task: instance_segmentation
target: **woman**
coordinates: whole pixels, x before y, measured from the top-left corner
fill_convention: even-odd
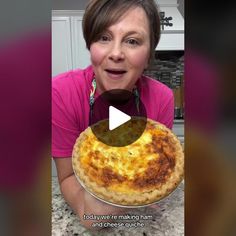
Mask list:
[[[105,91],[115,89],[123,89],[131,91],[135,89],[146,108],[148,117],[164,124],[168,127],[172,129],[173,119],[174,103],[172,91],[164,85],[143,75],[143,72],[147,67],[152,57],[160,36],[160,22],[156,4],[154,0],[91,0],[87,6],[83,21],[83,32],[87,47],[90,52],[92,65],[84,70],[77,70],[68,72],[60,75],[53,79],[52,120],[53,127],[52,132],[52,154],[56,164],[61,191],[65,199],[72,208],[79,216],[82,223],[86,226],[90,228],[92,221],[83,220],[83,214],[90,215],[120,214],[121,208],[113,207],[107,204],[102,203],[91,196],[81,187],[73,173],[71,161],[72,149],[76,139],[82,131],[86,129],[89,124],[90,102],[99,94]]]

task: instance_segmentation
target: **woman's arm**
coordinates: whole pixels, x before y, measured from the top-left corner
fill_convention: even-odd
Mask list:
[[[61,192],[65,200],[70,206],[73,210],[80,218],[81,222],[85,227],[90,228],[92,223],[97,221],[91,220],[84,220],[83,215],[98,215],[121,214],[125,210],[118,207],[111,206],[98,200],[85,191],[81,185],[80,185],[75,176],[72,167],[71,158],[58,158],[54,159],[56,164],[57,169],[57,173],[60,186]]]

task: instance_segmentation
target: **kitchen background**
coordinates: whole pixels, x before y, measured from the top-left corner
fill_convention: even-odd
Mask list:
[[[86,0],[65,0],[52,0],[52,9],[55,10],[84,10],[86,6],[88,1]],[[180,12],[183,17],[184,15],[184,0],[178,0],[176,1],[178,5],[177,7]],[[165,2],[169,2],[168,0],[164,1],[163,0],[161,1],[156,1],[163,4],[164,6]]]
[[[175,117],[173,130],[184,144],[184,98],[183,94],[184,82],[184,0],[157,0],[161,11],[162,24],[161,39],[156,49],[155,58],[149,67],[145,72],[145,74],[163,82],[173,90],[175,97]],[[53,0],[52,23],[52,75],[54,76],[62,72],[77,68],[84,68],[90,64],[89,52],[87,51],[83,37],[81,24],[83,15],[87,0]],[[128,235],[132,236],[155,235],[184,235],[184,184],[183,181],[172,194],[158,204],[158,208],[154,209],[148,207],[140,208],[131,213],[135,215],[151,215],[153,219],[146,222],[144,228],[113,228],[107,231],[105,235]],[[55,164],[52,160],[52,235],[94,235],[81,226],[79,219],[65,202],[61,194],[56,176]]]
[[[173,130],[176,134],[182,143],[184,143],[184,0],[157,0],[161,12],[161,20],[162,24],[161,29],[161,39],[156,49],[155,58],[149,67],[145,72],[145,74],[164,83],[173,90],[175,98],[175,117]],[[88,0],[53,0],[52,21],[52,77],[62,72],[77,68],[86,68],[90,63],[89,53],[85,46],[82,31],[82,17]],[[52,162],[52,176],[56,176],[56,172],[54,162]]]

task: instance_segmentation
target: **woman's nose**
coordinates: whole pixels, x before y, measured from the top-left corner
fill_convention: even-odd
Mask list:
[[[117,43],[118,44],[113,44],[111,47],[110,53],[109,55],[109,59],[115,62],[118,62],[124,60],[124,53],[122,47],[122,45],[121,45]]]

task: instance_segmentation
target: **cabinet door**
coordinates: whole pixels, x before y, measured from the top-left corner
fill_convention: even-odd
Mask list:
[[[71,21],[72,39],[72,51],[73,63],[73,67],[74,69],[78,68],[83,69],[90,65],[90,54],[86,47],[86,45],[85,41],[83,37],[82,23],[83,13],[81,10],[79,13],[78,11],[78,16],[75,16],[71,17]]]
[[[70,21],[70,17],[63,16],[63,17],[57,16],[59,17],[52,17],[52,76],[54,76],[58,74],[69,70],[72,69],[72,53],[71,38]]]

